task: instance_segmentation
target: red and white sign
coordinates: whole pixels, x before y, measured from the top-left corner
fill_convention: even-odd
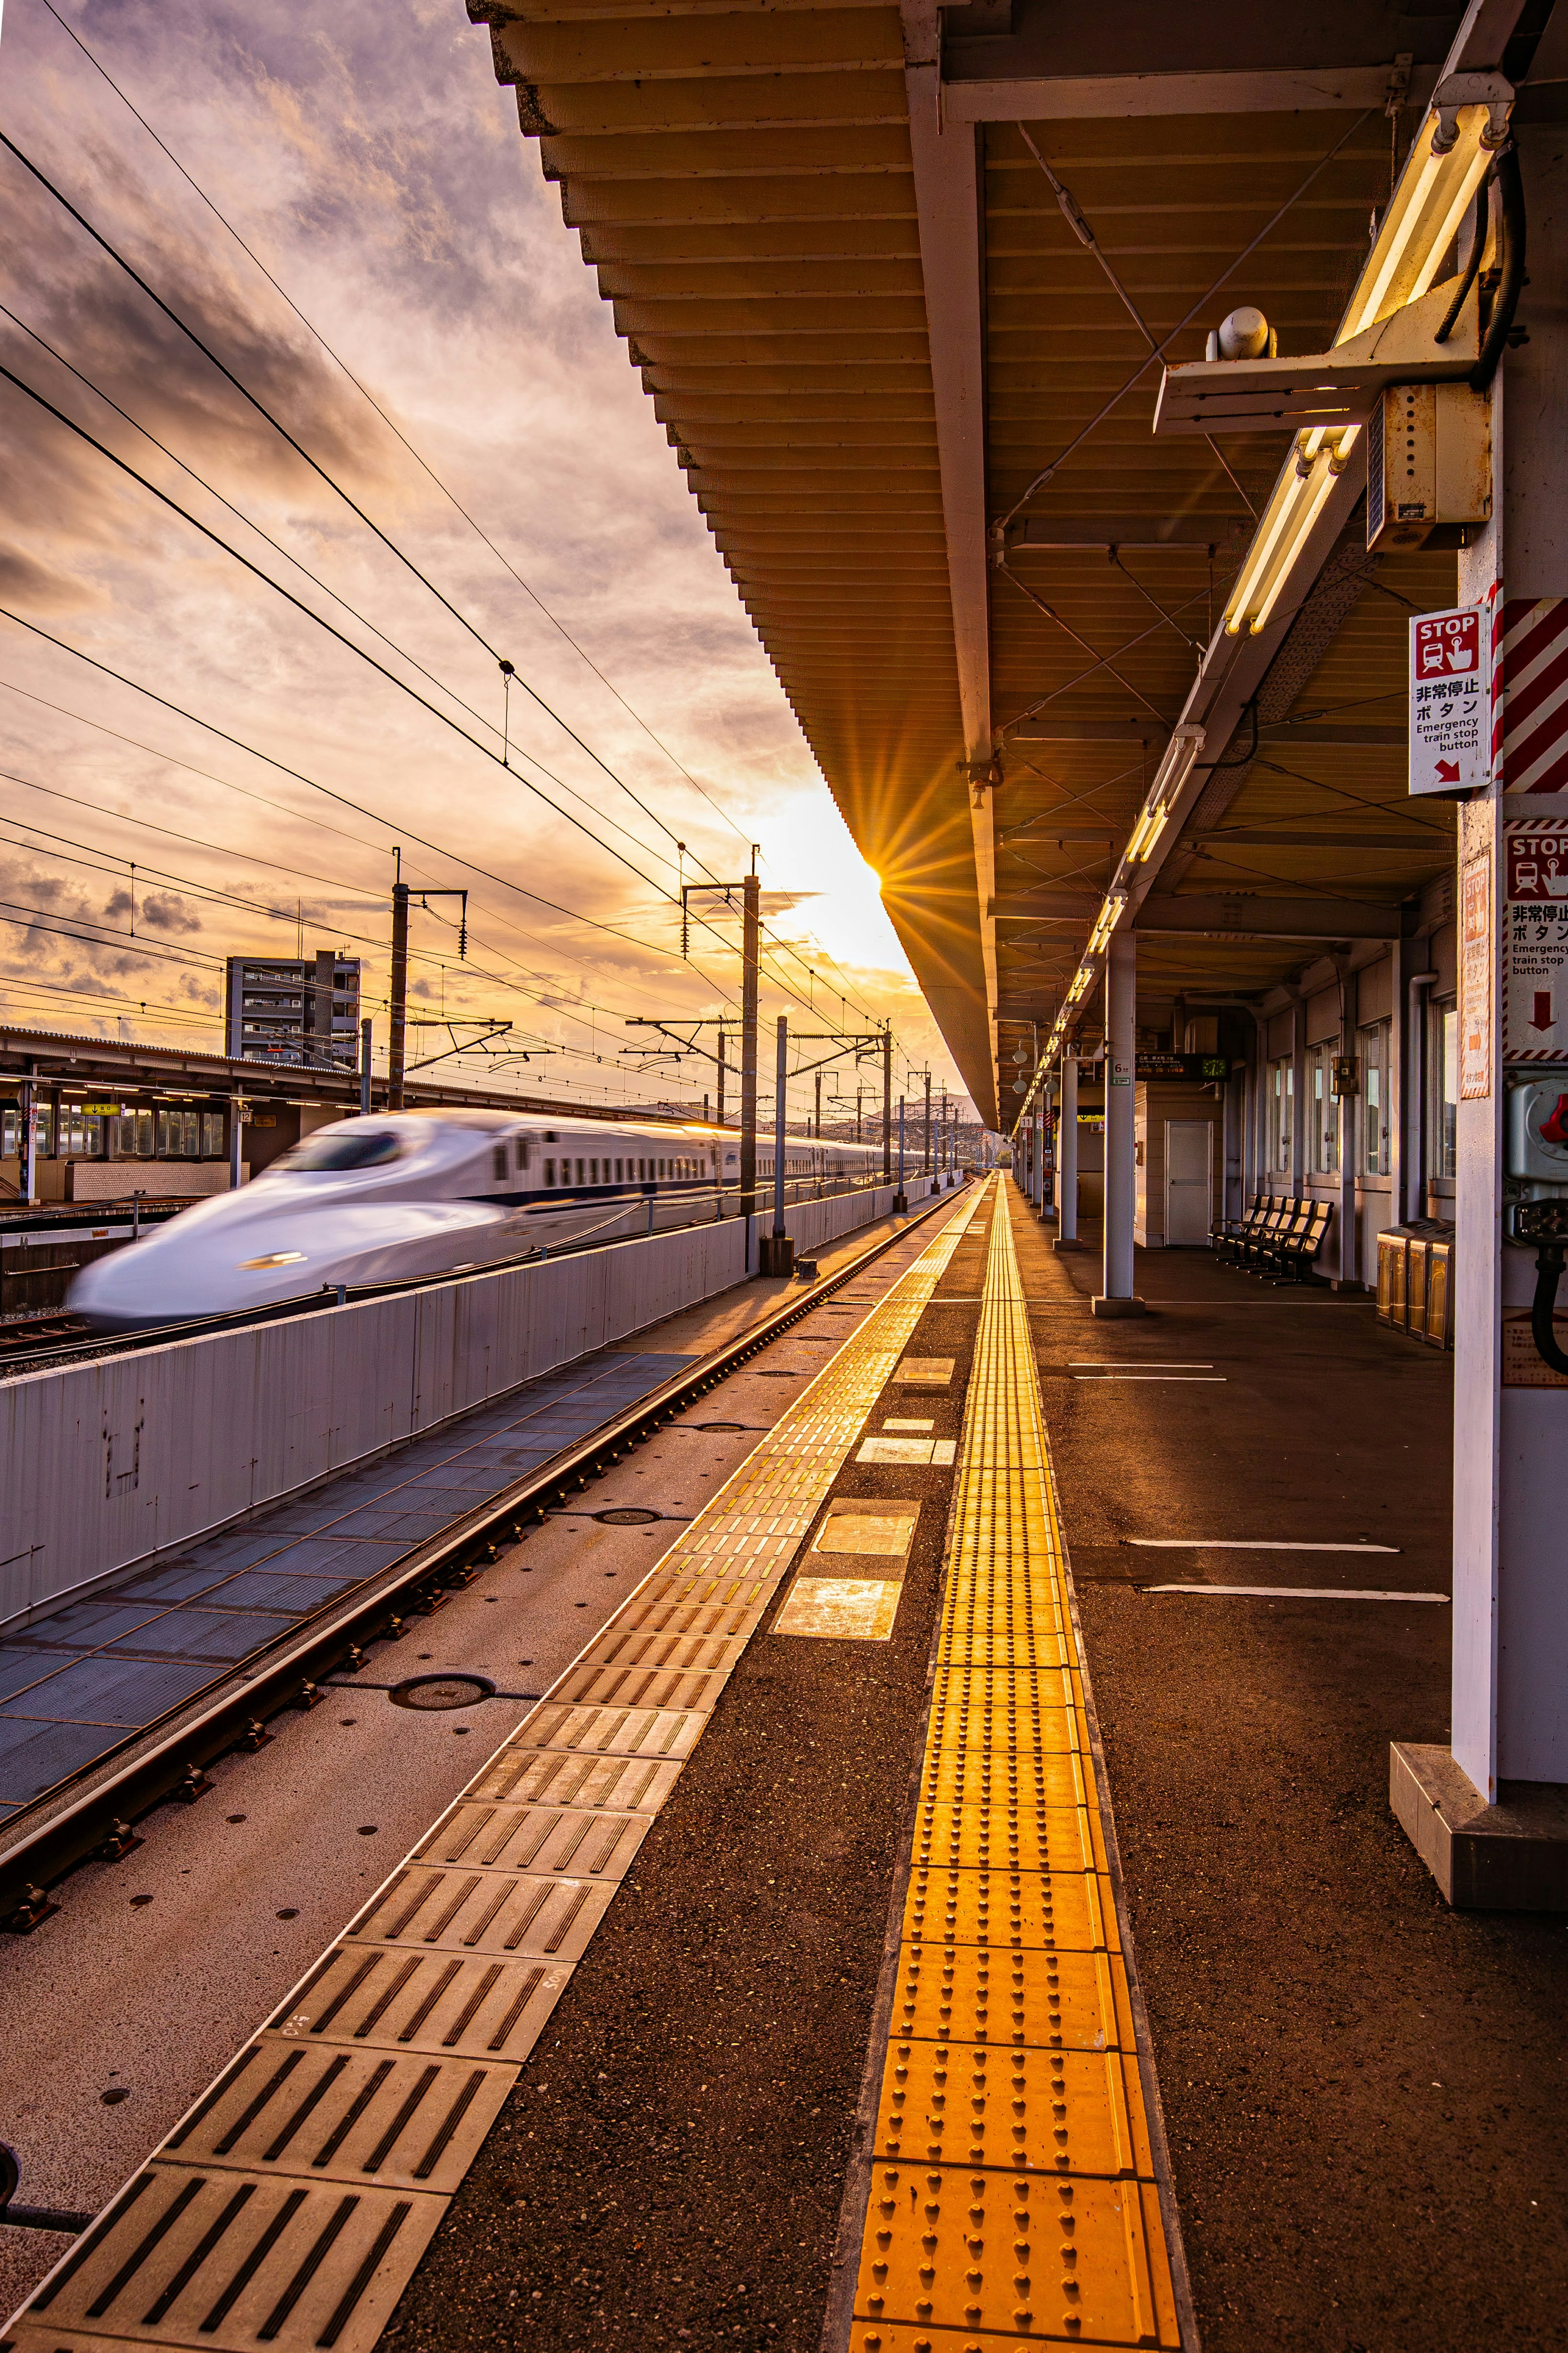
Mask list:
[[[1502,1053],[1505,1062],[1568,1062],[1568,808],[1563,823],[1548,818],[1506,818],[1501,828],[1506,862],[1503,952]]]
[[[1509,793],[1548,794],[1568,790],[1568,598],[1506,598],[1502,609],[1496,659],[1501,786]]]
[[[1480,609],[1464,607],[1415,617],[1411,622],[1409,702],[1409,790],[1412,795],[1453,793],[1473,789],[1488,782],[1489,727]]]

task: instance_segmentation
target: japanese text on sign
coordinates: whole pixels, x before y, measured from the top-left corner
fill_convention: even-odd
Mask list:
[[[1506,860],[1502,1053],[1507,1061],[1568,1061],[1568,828],[1547,818],[1509,818],[1503,828]]]
[[[1462,1100],[1486,1099],[1491,1092],[1493,956],[1491,915],[1492,862],[1489,849],[1466,861],[1462,869],[1459,955],[1460,1094]]]
[[[1412,795],[1473,789],[1486,782],[1489,728],[1485,725],[1487,691],[1482,658],[1481,614],[1478,608],[1466,607],[1413,618],[1410,642],[1409,789]]]

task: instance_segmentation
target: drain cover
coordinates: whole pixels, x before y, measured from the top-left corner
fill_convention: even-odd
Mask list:
[[[700,1430],[707,1432],[731,1432],[743,1430],[747,1426],[733,1420],[715,1420],[695,1426]]]
[[[393,1704],[413,1710],[440,1711],[468,1708],[495,1694],[495,1684],[483,1675],[463,1672],[423,1675],[406,1679],[391,1688],[389,1695]]]
[[[591,1515],[599,1523],[610,1525],[644,1525],[659,1520],[663,1515],[654,1510],[634,1506],[606,1508]]]

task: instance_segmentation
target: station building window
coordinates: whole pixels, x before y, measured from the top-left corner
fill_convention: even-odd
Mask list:
[[[1310,1165],[1313,1175],[1335,1175],[1340,1168],[1338,1104],[1331,1092],[1333,1047],[1328,1042],[1309,1049],[1306,1071],[1307,1110],[1309,1120]]]
[[[1387,1176],[1391,1170],[1391,1022],[1382,1021],[1360,1031],[1361,1097],[1361,1175],[1371,1176]]]
[[[1456,1133],[1458,1084],[1458,1017],[1455,998],[1436,1000],[1429,1007],[1426,1066],[1427,1075],[1427,1171],[1432,1177],[1452,1179],[1457,1172]]]
[[[1291,1168],[1294,1123],[1293,1067],[1289,1058],[1283,1058],[1269,1065],[1268,1140],[1270,1170],[1287,1176]]]

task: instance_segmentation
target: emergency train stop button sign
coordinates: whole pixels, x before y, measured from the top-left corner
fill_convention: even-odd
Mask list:
[[[1479,608],[1466,607],[1414,617],[1411,623],[1409,709],[1409,790],[1411,795],[1450,794],[1479,786],[1487,782],[1488,728],[1485,723],[1487,696],[1482,660],[1482,617]]]

